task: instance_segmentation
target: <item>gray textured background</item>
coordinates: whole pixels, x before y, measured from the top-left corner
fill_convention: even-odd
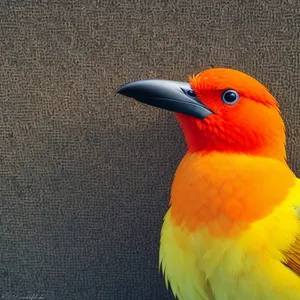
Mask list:
[[[158,272],[158,251],[161,222],[168,205],[170,187],[175,169],[184,153],[185,145],[179,126],[171,113],[143,105],[115,94],[116,89],[125,82],[138,79],[156,78],[186,80],[188,75],[210,67],[232,67],[248,73],[265,83],[280,102],[288,130],[288,145],[289,161],[294,171],[300,176],[300,126],[300,72],[300,6],[296,0],[242,0],[184,0],[126,1],[122,0],[76,1],[0,1],[0,201],[1,205],[0,250],[0,289],[2,300],[23,299],[35,296],[45,300],[76,299],[171,299]]]

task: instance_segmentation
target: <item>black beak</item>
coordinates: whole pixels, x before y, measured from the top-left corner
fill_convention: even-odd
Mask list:
[[[214,112],[211,112],[196,96],[189,83],[165,80],[140,80],[138,81],[130,82],[120,87],[117,92],[125,96],[133,98],[141,102],[164,109],[192,116],[196,118],[203,119]]]

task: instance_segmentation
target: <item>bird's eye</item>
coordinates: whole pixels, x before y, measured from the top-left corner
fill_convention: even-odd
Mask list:
[[[222,100],[225,104],[232,105],[236,103],[239,99],[239,94],[234,90],[225,90],[227,91],[223,92],[222,96]]]
[[[191,89],[189,90],[186,91],[186,92],[189,96],[193,97],[197,97],[196,96],[195,92]]]

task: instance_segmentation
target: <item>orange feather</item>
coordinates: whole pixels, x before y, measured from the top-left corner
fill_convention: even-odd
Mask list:
[[[285,127],[279,111],[278,104],[275,99],[261,83],[249,76],[238,71],[227,69],[210,69],[202,72],[196,76],[190,78],[190,83],[197,96],[208,107],[215,113],[202,120],[197,119],[181,114],[177,114],[178,119],[185,134],[186,139],[190,152],[202,152],[202,154],[209,153],[213,151],[257,155],[276,158],[282,161],[286,160],[285,141]],[[221,101],[222,92],[227,89],[234,89],[240,94],[240,99],[234,106],[229,106]]]
[[[192,232],[204,227],[209,229],[215,235],[223,235],[228,236],[234,234],[239,234],[241,230],[245,230],[251,223],[267,216],[278,205],[285,199],[291,187],[295,185],[296,178],[292,171],[283,164],[277,160],[257,157],[255,158],[244,155],[235,155],[215,153],[210,155],[200,156],[197,154],[187,154],[182,161],[177,171],[174,179],[170,203],[171,207],[171,218],[177,226],[184,224],[185,228]]]

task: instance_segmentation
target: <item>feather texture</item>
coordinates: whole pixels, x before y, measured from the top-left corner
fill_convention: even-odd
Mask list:
[[[284,263],[298,275],[300,276],[300,232],[299,235],[298,233],[294,242],[289,249],[283,252],[284,254]],[[298,207],[296,207],[294,208],[297,214],[299,222],[300,220],[300,211]]]
[[[300,299],[300,277],[296,274],[299,270],[299,242],[296,237],[300,234],[300,229],[297,211],[292,207],[300,205],[300,183],[286,165],[276,160],[255,157],[235,155],[220,158],[223,164],[218,173],[218,156],[210,161],[211,175],[205,173],[205,164],[210,158],[194,154],[187,154],[176,172],[171,195],[171,206],[165,217],[161,238],[160,257],[160,263],[166,279],[170,284],[173,292],[179,300],[196,300],[200,299],[217,300],[233,300],[237,299],[254,300],[292,300]],[[238,194],[241,199],[248,197],[243,203],[245,211],[251,207],[246,205],[257,205],[257,210],[250,211],[251,218],[244,218],[238,207],[236,212],[234,199]],[[256,185],[251,185],[251,181],[247,184],[244,177],[238,172],[242,169],[247,174],[261,178]],[[234,193],[229,193],[226,198],[222,189],[228,180],[233,183]],[[271,181],[277,177],[277,183],[269,185]],[[231,210],[223,209],[230,204]],[[235,176],[226,176],[226,172]],[[203,181],[207,181],[203,190]],[[206,211],[200,213],[200,208]],[[234,214],[227,214],[233,210]],[[254,190],[258,188],[259,194]],[[206,202],[206,206],[200,205]]]

